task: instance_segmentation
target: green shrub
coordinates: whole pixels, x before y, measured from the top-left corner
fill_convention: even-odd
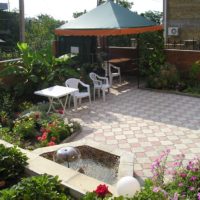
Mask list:
[[[17,179],[21,177],[24,173],[25,167],[27,164],[27,157],[19,150],[15,147],[12,147],[6,148],[4,145],[0,144],[0,180],[5,181],[12,181]]]
[[[19,111],[21,111],[21,112],[31,108],[34,106],[32,102],[26,101],[22,102],[18,107]]]
[[[192,66],[190,71],[189,72],[189,79],[190,77],[189,84],[191,86],[200,87],[200,60],[198,61],[196,61]]]
[[[5,112],[8,117],[12,117],[13,116],[13,112],[15,108],[14,99],[14,97],[7,91],[1,88],[0,89],[0,106],[1,104],[0,108],[0,112]]]
[[[15,135],[10,129],[9,127],[1,127],[0,125],[0,139],[4,140],[15,145],[18,145],[19,147],[20,143],[20,138]]]
[[[30,178],[26,178],[24,179],[16,185],[15,185],[9,189],[4,190],[0,192],[0,200],[9,200],[13,199],[22,200],[65,200],[70,199],[65,195],[64,190],[64,189],[60,184],[60,180],[59,182],[58,177],[54,177],[47,175],[43,175],[41,176],[35,176]]]
[[[150,74],[148,77],[148,87],[152,88],[161,89],[175,89],[178,84],[180,80],[178,72],[175,66],[167,63],[166,63],[161,66],[160,67],[159,72],[156,74]]]
[[[35,119],[31,117],[25,117],[21,119],[17,119],[14,124],[13,131],[15,134],[20,136],[20,138],[25,139],[30,139],[36,137],[36,132],[37,132],[36,128]]]

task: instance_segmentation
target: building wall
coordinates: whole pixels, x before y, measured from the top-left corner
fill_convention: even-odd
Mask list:
[[[200,0],[167,0],[167,27],[179,27],[179,36],[169,36],[167,37],[173,39],[178,40],[186,40],[191,39],[200,40]]]

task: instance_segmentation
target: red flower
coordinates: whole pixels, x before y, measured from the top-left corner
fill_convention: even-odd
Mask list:
[[[43,141],[47,139],[47,135],[48,133],[47,132],[43,132],[41,139]]]
[[[51,141],[48,143],[48,146],[52,146],[56,144],[55,142]]]
[[[51,137],[51,141],[55,142],[56,141],[56,137]]]
[[[39,142],[40,140],[41,142],[42,138],[41,136],[37,136],[36,138]]]
[[[182,174],[181,172],[180,177],[184,178],[187,177],[187,174],[183,173]]]
[[[60,114],[64,114],[64,110],[63,109],[59,109],[57,112]]]
[[[101,185],[97,186],[96,190],[94,191],[98,197],[104,198],[107,194],[111,194],[109,190],[108,189],[108,185],[107,187],[104,183],[103,185],[99,184]]]

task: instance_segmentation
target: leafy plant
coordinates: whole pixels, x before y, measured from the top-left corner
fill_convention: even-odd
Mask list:
[[[18,43],[18,47],[20,51],[22,60],[15,63],[11,63],[4,69],[0,73],[0,77],[4,77],[14,75],[21,81],[17,81],[15,85],[13,86],[17,97],[22,96],[26,99],[30,98],[33,95],[34,91],[44,88],[48,87],[48,86],[62,83],[63,84],[66,79],[71,76],[78,77],[79,75],[78,71],[72,66],[73,62],[73,58],[68,56],[68,59],[56,58],[52,55],[51,47],[50,46],[40,50],[34,51],[25,43]]]
[[[190,80],[189,85],[193,86],[198,87],[200,88],[200,60],[198,61],[197,61],[193,64],[189,73]]]
[[[4,190],[0,192],[0,200],[8,200],[12,199],[25,200],[33,200],[31,199],[37,200],[35,199],[42,200],[51,200],[49,199],[58,200],[65,200],[69,199],[64,192],[64,188],[61,186],[60,182],[57,177],[58,176],[54,177],[44,174],[45,175],[38,176],[34,176],[30,178],[26,178],[24,179],[16,185],[15,185],[9,189]]]
[[[0,180],[3,181],[13,181],[19,179],[24,173],[25,167],[27,164],[27,157],[15,147],[12,147],[6,148],[4,145],[0,144]]]
[[[12,132],[11,132],[10,128],[6,127],[1,127],[0,125],[0,139],[4,140],[15,145],[18,145],[19,147],[20,143],[20,137],[18,137]]]
[[[30,139],[36,136],[36,131],[37,133],[36,126],[34,118],[30,117],[24,117],[24,118],[16,120],[14,124],[13,131],[15,134],[20,136],[20,138],[25,139]]]
[[[149,74],[147,83],[149,88],[166,89],[175,89],[177,87],[180,80],[178,72],[175,66],[167,63],[163,63],[165,64],[161,65],[158,73]]]

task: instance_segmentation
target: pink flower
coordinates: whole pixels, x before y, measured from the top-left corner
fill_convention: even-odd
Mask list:
[[[159,193],[160,189],[159,187],[154,187],[153,190],[153,192],[157,193],[158,191]]]
[[[197,195],[198,200],[200,200],[200,191]]]
[[[193,187],[189,187],[189,188],[190,191],[194,191],[196,189]]]
[[[179,183],[178,186],[181,187],[183,186],[183,183]]]
[[[197,179],[197,177],[196,176],[192,176],[190,179],[190,181],[196,181]]]
[[[184,178],[187,177],[187,174],[183,173],[182,174],[181,172],[180,177]]]
[[[55,142],[51,141],[48,143],[48,146],[54,146],[55,144]]]

